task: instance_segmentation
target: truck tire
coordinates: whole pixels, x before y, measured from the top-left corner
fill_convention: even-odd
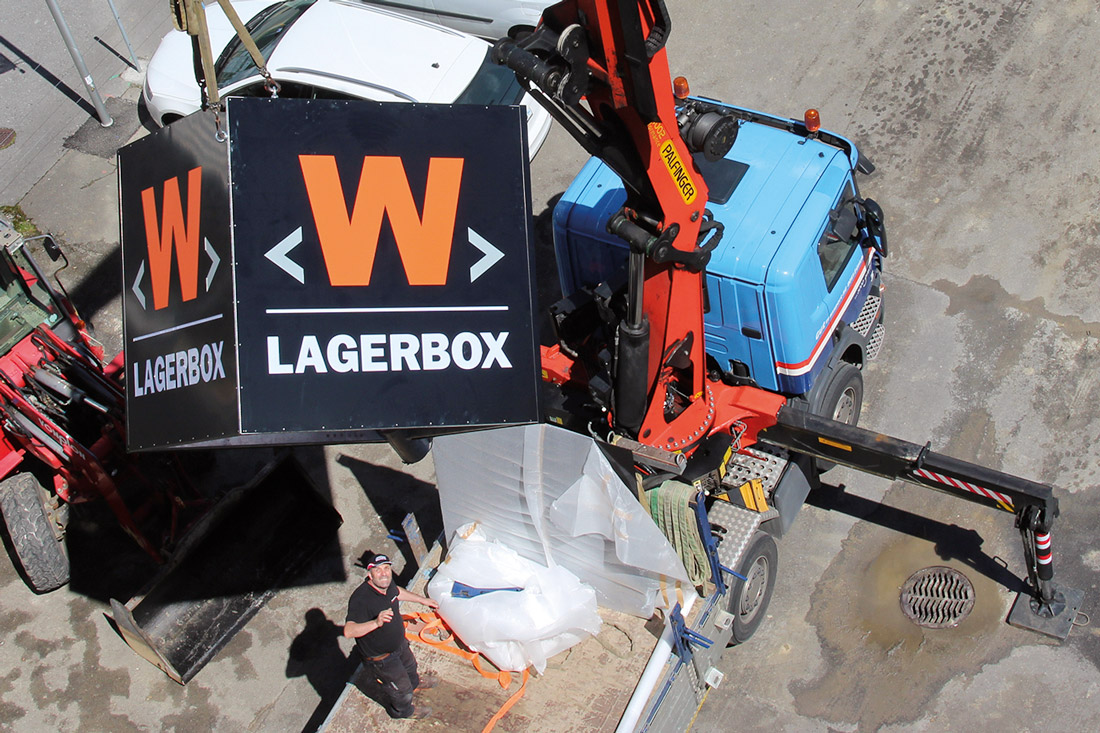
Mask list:
[[[9,477],[0,483],[0,510],[11,541],[14,552],[29,584],[36,593],[43,593],[57,589],[69,581],[70,568],[68,555],[63,538],[59,538],[47,516],[44,504],[45,491],[35,474],[24,472]]]
[[[861,410],[863,395],[863,382],[861,370],[853,364],[841,363],[834,373],[823,395],[816,414],[853,426],[857,425]],[[830,461],[815,459],[819,473],[824,473],[837,465]]]
[[[766,532],[757,531],[751,539],[736,571],[748,580],[734,577],[728,592],[727,610],[733,617],[733,631],[729,646],[745,642],[752,636],[763,621],[775,585],[778,563],[778,550],[774,538]]]

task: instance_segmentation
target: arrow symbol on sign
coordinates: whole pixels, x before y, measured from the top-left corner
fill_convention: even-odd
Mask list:
[[[483,253],[483,257],[470,268],[470,281],[473,282],[504,257],[504,253],[475,232],[472,228],[468,228],[469,242]]]
[[[274,264],[300,283],[304,285],[304,270],[300,265],[289,258],[288,253],[302,242],[302,228],[300,227],[263,255]]]
[[[143,259],[140,264],[138,272],[132,286],[132,290],[139,302],[144,311],[146,308],[146,302],[145,297],[139,286],[144,275],[145,267],[145,263]]]
[[[211,260],[211,266],[208,272],[205,283],[207,293],[210,289],[211,285],[215,273],[220,263],[220,258],[215,251],[208,239],[204,238],[205,250],[210,258]]]

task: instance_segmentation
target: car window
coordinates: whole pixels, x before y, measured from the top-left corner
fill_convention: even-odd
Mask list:
[[[854,190],[849,182],[837,208],[830,213],[830,219],[818,243],[818,253],[826,284],[830,291],[834,288],[851,256],[859,246],[860,231],[854,205]]]
[[[248,30],[265,60],[270,58],[272,51],[288,28],[313,4],[316,0],[289,0],[286,2],[271,6],[253,17],[245,26]],[[258,72],[249,53],[238,36],[234,36],[215,63],[215,75],[218,85],[224,87]]]
[[[504,105],[514,105],[520,103],[524,95],[524,91],[513,72],[506,67],[493,63],[487,51],[480,67],[469,85],[455,100],[455,104]]]

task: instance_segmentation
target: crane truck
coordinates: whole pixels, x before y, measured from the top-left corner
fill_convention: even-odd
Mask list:
[[[543,378],[552,387],[546,419],[589,437],[596,445],[625,449],[640,491],[670,482],[687,486],[710,568],[701,605],[687,619],[679,603],[666,611],[666,643],[655,647],[648,669],[661,670],[654,682],[638,685],[610,725],[618,730],[684,730],[721,676],[715,664],[727,645],[747,641],[765,617],[779,559],[775,539],[783,535],[817,481],[819,462],[838,463],[875,475],[908,481],[1014,515],[1022,539],[1029,592],[1018,597],[1008,621],[1059,638],[1066,638],[1082,594],[1054,583],[1050,532],[1059,507],[1051,487],[936,453],[931,448],[858,428],[859,370],[881,336],[881,264],[887,248],[882,208],[859,194],[853,174],[874,169],[847,139],[821,129],[816,111],[799,120],[779,118],[688,95],[685,82],[671,79],[664,49],[672,23],[662,0],[567,0],[547,8],[534,34],[499,41],[492,52],[592,156],[554,211],[555,246],[565,299],[552,309],[556,343],[542,347]],[[510,460],[492,448],[492,438],[460,438],[459,448],[444,449],[461,460],[435,460],[445,518],[476,519],[478,510],[456,505],[448,495],[454,485],[486,486],[505,483],[493,474],[530,471],[527,457]],[[537,466],[561,465],[543,434],[522,449],[543,451]],[[508,534],[494,518],[496,505],[482,523]]]
[[[848,141],[819,129],[816,112],[803,121],[784,120],[675,93],[664,48],[672,23],[662,0],[571,0],[548,7],[536,32],[520,41],[502,40],[494,47],[494,59],[512,69],[578,142],[620,177],[624,194],[605,191],[601,209],[587,215],[626,243],[626,287],[601,301],[597,288],[584,306],[558,308],[559,344],[543,348],[543,367],[549,381],[585,393],[584,408],[569,415],[606,440],[632,449],[644,473],[670,472],[702,487],[723,481],[730,461],[715,463],[714,455],[749,455],[753,446],[773,447],[936,489],[1015,515],[1023,536],[1036,615],[1055,618],[1065,610],[1065,599],[1054,584],[1049,532],[1058,511],[1051,487],[940,455],[922,446],[879,435],[807,409],[795,397],[805,392],[805,384],[781,380],[792,339],[772,338],[777,368],[753,369],[738,358],[721,365],[715,355],[741,353],[707,343],[715,327],[706,318],[707,280],[739,278],[708,267],[722,243],[723,220],[713,212],[706,173],[689,163],[699,157],[711,162],[736,158],[737,140],[779,131],[814,157],[817,145],[842,154],[853,170],[873,170]],[[851,253],[862,249],[871,270],[887,252],[882,209],[844,180],[840,196],[832,200],[818,251],[840,240]],[[555,215],[565,240],[557,242],[564,282],[577,282],[579,246],[568,240],[586,235],[612,259],[620,256],[603,231],[561,225],[562,208]],[[802,326],[825,336],[813,346],[844,343],[846,325],[826,305],[823,319]],[[739,329],[746,341],[757,335],[742,320],[724,326]],[[821,186],[822,173],[808,168],[806,187]],[[577,207],[583,193],[562,198],[565,209]],[[772,500],[777,507],[787,504],[782,492]],[[737,240],[731,251],[757,244]],[[801,499],[788,503],[796,511]]]

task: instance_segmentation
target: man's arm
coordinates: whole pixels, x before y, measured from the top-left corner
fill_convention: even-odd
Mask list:
[[[398,592],[397,597],[399,601],[403,601],[419,603],[433,609],[437,609],[440,605],[432,599],[412,592],[402,587],[398,587]]]
[[[386,608],[375,619],[364,622],[354,622],[350,621],[346,622],[343,628],[343,635],[347,638],[359,638],[373,632],[382,626],[392,618],[393,614],[392,609]]]

